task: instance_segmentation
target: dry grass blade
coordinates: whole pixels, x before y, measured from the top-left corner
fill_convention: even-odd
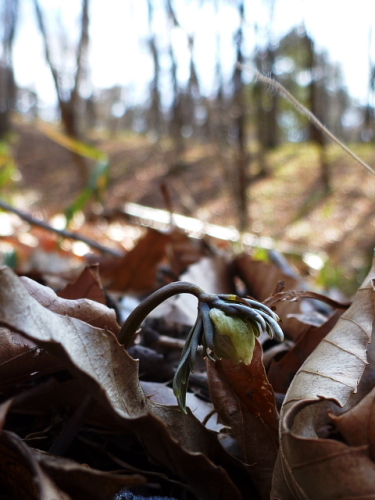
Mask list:
[[[258,80],[287,99],[300,113],[304,115],[320,130],[328,137],[337,144],[351,157],[375,176],[375,171],[365,162],[344,144],[321,123],[316,116],[289,93],[280,83],[273,79],[265,76],[257,71],[255,73]]]

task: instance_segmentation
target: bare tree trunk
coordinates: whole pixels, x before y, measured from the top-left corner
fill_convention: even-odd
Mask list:
[[[66,134],[75,139],[81,139],[81,133],[79,121],[79,115],[80,101],[79,88],[85,73],[87,65],[87,53],[89,38],[88,32],[89,20],[88,12],[89,0],[82,0],[82,10],[81,31],[80,40],[77,48],[76,63],[76,70],[73,88],[68,92],[61,85],[61,75],[54,63],[52,58],[49,41],[41,8],[38,0],[33,0],[36,12],[39,29],[43,39],[45,55],[46,60],[50,68],[56,91],[62,121]],[[82,156],[75,154],[74,156],[79,172],[82,183],[87,183],[89,176],[89,170],[86,161]],[[68,100],[65,96],[69,93]]]
[[[159,60],[159,54],[157,49],[155,36],[151,36],[149,43],[154,65],[154,75],[153,79],[151,83],[151,98],[150,115],[149,126],[151,130],[155,133],[158,140],[159,140],[162,132],[161,127],[160,91],[159,86],[160,65]]]
[[[149,40],[149,46],[153,61],[154,69],[154,75],[150,86],[151,102],[149,112],[149,121],[148,126],[151,131],[155,133],[157,140],[159,140],[162,132],[161,128],[160,89],[160,67],[159,54],[155,36],[152,25],[153,21],[153,7],[152,0],[147,0],[148,8],[148,17],[150,37]]]
[[[218,143],[218,147],[221,149],[222,144],[228,141],[227,133],[228,133],[227,119],[224,117],[225,113],[224,85],[223,78],[223,74],[221,62],[220,43],[220,33],[218,32],[216,36],[217,40],[217,45],[216,62],[215,69],[217,85],[218,85],[217,90],[215,97],[215,105],[214,107],[216,111],[214,114],[215,119],[211,126],[212,134],[214,139]]]
[[[263,176],[268,175],[268,167],[266,159],[267,152],[277,146],[279,141],[278,134],[278,127],[277,118],[279,97],[277,93],[269,93],[263,85],[258,82],[254,86],[254,103],[256,110],[256,124],[259,147],[258,153],[259,169],[258,175]],[[275,4],[276,0],[269,0],[266,2],[268,9],[267,38],[267,47],[262,49],[258,46],[255,51],[255,63],[258,70],[262,74],[274,77],[274,70],[276,55],[276,48],[273,42],[273,24]],[[257,39],[259,37],[259,28],[256,23],[254,28]]]
[[[253,89],[253,98],[255,109],[256,131],[258,143],[258,151],[257,156],[259,164],[259,176],[266,176],[268,173],[268,168],[266,160],[266,154],[268,147],[267,114],[264,105],[265,100],[269,99],[269,96],[265,90],[264,86],[259,82],[255,82]],[[264,71],[262,60],[262,53],[256,53],[255,62],[257,69],[263,74],[269,74]]]
[[[240,23],[236,36],[236,42],[237,46],[236,55],[236,65],[233,76],[233,85],[234,89],[233,102],[234,112],[235,118],[234,122],[237,147],[236,170],[235,187],[234,192],[237,206],[239,230],[242,232],[246,230],[249,224],[248,202],[247,197],[248,179],[247,172],[248,160],[246,150],[246,103],[244,89],[242,63],[243,65],[243,54],[242,52],[243,46],[244,0],[239,3]]]
[[[169,54],[171,62],[171,72],[173,91],[172,114],[169,127],[171,136],[175,144],[176,155],[180,155],[184,149],[184,143],[182,133],[182,128],[184,123],[182,106],[181,93],[177,77],[177,63],[173,48],[171,39],[169,39]],[[167,12],[172,25],[180,27],[170,0],[166,0]]]
[[[308,61],[308,66],[311,75],[310,92],[310,109],[315,116],[322,122],[324,123],[324,89],[322,85],[319,85],[317,74],[318,75],[319,64],[318,64],[313,40],[306,34],[305,37],[305,41],[307,45]],[[312,123],[310,125],[310,140],[318,146],[320,160],[321,180],[324,188],[328,193],[331,189],[330,169],[327,159],[325,134]]]
[[[278,143],[278,132],[277,119],[278,103],[279,97],[277,93],[269,94],[268,95],[269,102],[265,114],[265,140],[264,144],[267,150],[273,149],[277,147]],[[270,42],[266,50],[266,73],[264,73],[273,77],[275,76],[274,72],[275,58],[275,51]]]
[[[186,109],[185,111],[185,115],[187,118],[186,122],[192,129],[196,134],[198,130],[197,127],[197,118],[196,109],[199,104],[202,105],[199,82],[194,59],[194,37],[189,35],[190,64],[190,71],[187,89],[187,97],[185,105]]]
[[[6,0],[3,4],[3,13],[2,18],[3,28],[2,53],[0,65],[0,140],[6,135],[10,128],[10,112],[15,108],[16,94],[16,88],[13,71],[13,60],[12,55],[14,38],[18,15],[18,10],[19,4],[18,0]]]
[[[217,85],[217,89],[215,95],[214,100],[208,103],[209,107],[208,121],[207,126],[209,139],[215,144],[216,155],[217,161],[221,168],[224,181],[223,184],[226,190],[229,188],[231,196],[233,196],[233,184],[232,165],[228,154],[229,150],[229,126],[231,121],[227,99],[225,99],[224,88],[222,64],[221,63],[221,48],[220,27],[218,25],[216,35],[216,53],[215,74]],[[216,14],[218,14],[218,0],[215,2]]]
[[[375,120],[374,111],[374,101],[373,103],[375,88],[375,64],[372,57],[372,44],[373,32],[371,27],[369,31],[368,44],[368,50],[369,68],[370,76],[368,84],[368,88],[367,103],[364,109],[363,129],[361,133],[361,139],[366,142],[371,141],[369,140],[375,141],[374,118]]]

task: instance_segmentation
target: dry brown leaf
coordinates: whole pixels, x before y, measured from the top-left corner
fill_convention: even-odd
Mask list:
[[[189,391],[186,396],[186,404],[191,410],[194,416],[202,423],[213,412],[213,416],[205,424],[206,428],[218,432],[223,428],[223,424],[219,424],[217,421],[217,414],[214,410],[214,407],[211,403],[204,401]],[[141,381],[141,385],[147,397],[149,397],[153,402],[164,405],[171,406],[176,406],[176,399],[171,388],[163,384],[154,382],[147,382]]]
[[[73,415],[88,392],[75,380],[71,380],[64,382],[58,382],[53,378],[49,378],[47,382],[37,384],[34,388],[27,390],[3,402],[0,406],[0,423],[3,425],[9,411],[15,414],[36,414],[53,415],[57,412],[69,416]],[[121,432],[124,427],[113,414],[103,406],[98,404],[90,411],[86,421],[94,425],[111,428],[112,430]]]
[[[71,500],[70,496],[58,488],[58,487],[43,470],[35,459],[31,450],[16,434],[7,431],[3,431],[0,436],[0,481],[16,498],[24,500]]]
[[[170,235],[153,229],[149,228],[145,236],[140,239],[132,250],[122,258],[115,261],[115,265],[109,274],[106,274],[104,278],[111,290],[118,291],[131,291],[139,293],[146,293],[152,291],[157,288],[157,267],[166,255],[166,249],[167,245],[170,241]]]
[[[0,327],[0,388],[4,388],[29,380],[34,376],[44,375],[60,370],[61,366],[53,356],[37,347],[29,346],[30,340],[21,341],[21,336],[4,327]]]
[[[86,267],[79,276],[74,283],[66,285],[64,289],[58,292],[58,296],[64,299],[75,300],[85,298],[106,305],[106,298],[101,284],[98,264],[93,264]]]
[[[217,254],[208,257],[204,257],[194,264],[190,266],[188,270],[181,276],[181,280],[191,282],[201,287],[205,292],[219,294],[221,293],[226,294],[233,293],[234,288],[232,275],[229,264],[228,259],[225,255]]]
[[[359,403],[349,410],[339,415],[329,412],[329,416],[333,421],[336,427],[348,445],[353,447],[368,446],[369,454],[373,462],[375,462],[375,387],[371,392],[364,397]]]
[[[26,277],[20,278],[30,295],[44,307],[56,313],[78,319],[99,328],[106,328],[116,334],[121,329],[116,320],[116,315],[114,310],[98,302],[84,298],[73,300],[66,299],[58,297],[52,289],[42,285]]]
[[[327,436],[326,429],[330,422],[328,411],[340,413],[352,394],[356,392],[367,362],[366,350],[371,339],[374,314],[374,289],[372,280],[375,270],[372,268],[362,287],[358,291],[350,308],[341,316],[333,329],[320,343],[301,367],[290,386],[282,407],[281,418],[279,459],[275,471],[272,498],[285,500],[294,499],[310,499],[363,498],[367,495],[375,495],[375,467],[368,456],[367,447],[349,447],[332,439],[321,439]],[[361,468],[357,468],[357,463],[361,463]]]
[[[301,282],[285,274],[276,265],[267,263],[264,261],[253,259],[249,254],[243,254],[234,259],[234,271],[245,284],[248,294],[261,302],[273,294],[279,282],[283,281],[285,286],[284,290],[296,290],[301,289]],[[281,326],[286,336],[293,339],[298,338],[303,332],[307,330],[308,326],[302,324],[296,319],[287,315],[301,313],[299,302],[295,301],[284,301],[276,303],[275,310],[281,319]]]
[[[274,391],[282,394],[286,393],[290,384],[301,365],[314,350],[325,336],[329,333],[337,322],[343,311],[335,311],[327,321],[322,325],[318,327],[311,326],[297,341],[293,347],[279,360],[272,359],[268,372],[268,377],[270,382],[273,387]]]
[[[244,282],[247,287],[250,294],[259,301],[263,301],[268,297],[274,293],[277,286],[280,281],[284,281],[284,290],[301,290],[301,281],[298,280],[284,273],[279,267],[274,264],[252,258],[249,254],[241,254],[233,261],[235,271]]]
[[[207,365],[211,398],[217,411],[225,423],[230,426],[242,449],[245,462],[251,465],[249,471],[253,481],[264,499],[269,499],[271,488],[272,474],[278,450],[278,418],[274,393],[268,381],[262,361],[262,348],[258,341],[254,350],[253,359],[251,365],[237,364],[225,359],[214,363],[208,360]]]
[[[137,368],[137,362],[129,356],[112,333],[94,327],[77,319],[57,314],[43,307],[29,295],[19,278],[8,268],[0,268],[0,322],[30,338],[60,359],[86,390],[106,408],[121,425],[134,431],[153,461],[164,465],[187,482],[202,499],[242,499],[241,494],[221,464],[225,465],[232,462],[230,458],[221,447],[215,436],[190,414],[184,415],[179,409],[152,404],[145,396],[139,384]]]
[[[54,456],[37,450],[32,451],[33,456],[42,468],[62,490],[69,494],[75,500],[112,500],[115,494],[124,487],[137,486],[145,483],[146,479],[140,475],[117,475],[93,469],[79,464],[72,460]]]
[[[336,440],[319,438],[319,433],[326,434],[326,426],[329,421],[327,413],[330,407],[334,411],[336,404],[325,401],[316,403],[304,402],[297,403],[284,417],[282,431],[286,435],[282,439],[274,476],[273,489],[271,498],[275,500],[330,500],[373,499],[375,494],[375,465],[369,457],[368,446],[350,447]]]
[[[62,359],[66,367],[73,371],[78,377],[100,395],[103,402],[108,403],[102,388],[110,387],[110,399],[113,406],[126,416],[138,416],[147,412],[147,404],[143,392],[139,386],[137,374],[137,362],[130,358],[111,332],[105,331],[75,318],[54,313],[43,306],[29,294],[24,285],[24,281],[17,277],[9,268],[3,267],[0,271],[0,322],[30,338],[53,354]],[[130,395],[129,401],[124,399],[123,393]],[[126,359],[123,365],[120,360],[119,356]]]
[[[204,244],[204,240],[200,240],[191,238],[181,229],[177,227],[173,227],[169,232],[170,237],[170,241],[167,247],[167,260],[176,279],[191,265],[199,261],[207,252],[207,245]]]

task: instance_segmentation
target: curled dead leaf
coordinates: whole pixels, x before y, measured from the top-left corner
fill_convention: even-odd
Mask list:
[[[116,334],[117,334],[120,328],[116,320],[116,316],[115,311],[98,302],[85,298],[73,300],[61,298],[50,288],[42,285],[26,277],[21,277],[20,280],[22,281],[30,295],[44,307],[56,313],[78,319],[99,328],[106,328]]]
[[[375,387],[359,403],[349,410],[339,415],[329,412],[329,416],[342,437],[349,446],[358,447],[364,446],[368,447],[368,452],[372,461],[375,462]]]
[[[372,280],[375,270],[373,266],[363,285],[359,289],[350,308],[340,317],[332,330],[322,340],[300,368],[290,386],[281,410],[280,449],[274,475],[272,498],[285,500],[294,499],[314,500],[363,497],[375,494],[375,468],[368,454],[367,446],[349,447],[333,439],[327,439],[327,427],[330,423],[329,411],[339,415],[358,387],[367,364],[366,351],[372,335],[372,327],[374,316],[374,289]]]
[[[89,467],[83,466],[72,460],[51,455],[37,450],[33,450],[33,456],[42,468],[62,490],[68,493],[75,500],[113,500],[114,495],[119,492],[122,488],[140,485],[145,483],[146,479],[139,474],[125,475],[118,475],[93,469]]]

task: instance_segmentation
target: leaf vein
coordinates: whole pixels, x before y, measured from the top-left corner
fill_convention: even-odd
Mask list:
[[[356,387],[353,388],[353,386],[331,376],[321,373],[308,370],[304,369],[303,369],[298,373],[300,373],[304,372],[309,374],[316,375],[320,376],[324,378],[327,378],[334,381],[346,386],[355,391]]]
[[[347,349],[333,341],[329,339],[325,338],[322,340],[330,344],[331,344],[344,352],[351,354],[360,360],[365,364],[368,364],[367,361],[362,358],[357,354]]]
[[[329,460],[333,459],[333,458],[342,456],[344,454],[357,454],[366,451],[368,448],[368,444],[356,447],[352,447],[346,450],[345,449],[341,449],[336,452],[314,459],[296,465],[292,465],[291,468],[293,470],[301,468]]]
[[[340,319],[348,321],[356,325],[359,329],[363,331],[368,339],[371,339],[371,333],[367,332],[364,327],[351,318],[349,318],[345,316],[341,316],[341,318]]]

